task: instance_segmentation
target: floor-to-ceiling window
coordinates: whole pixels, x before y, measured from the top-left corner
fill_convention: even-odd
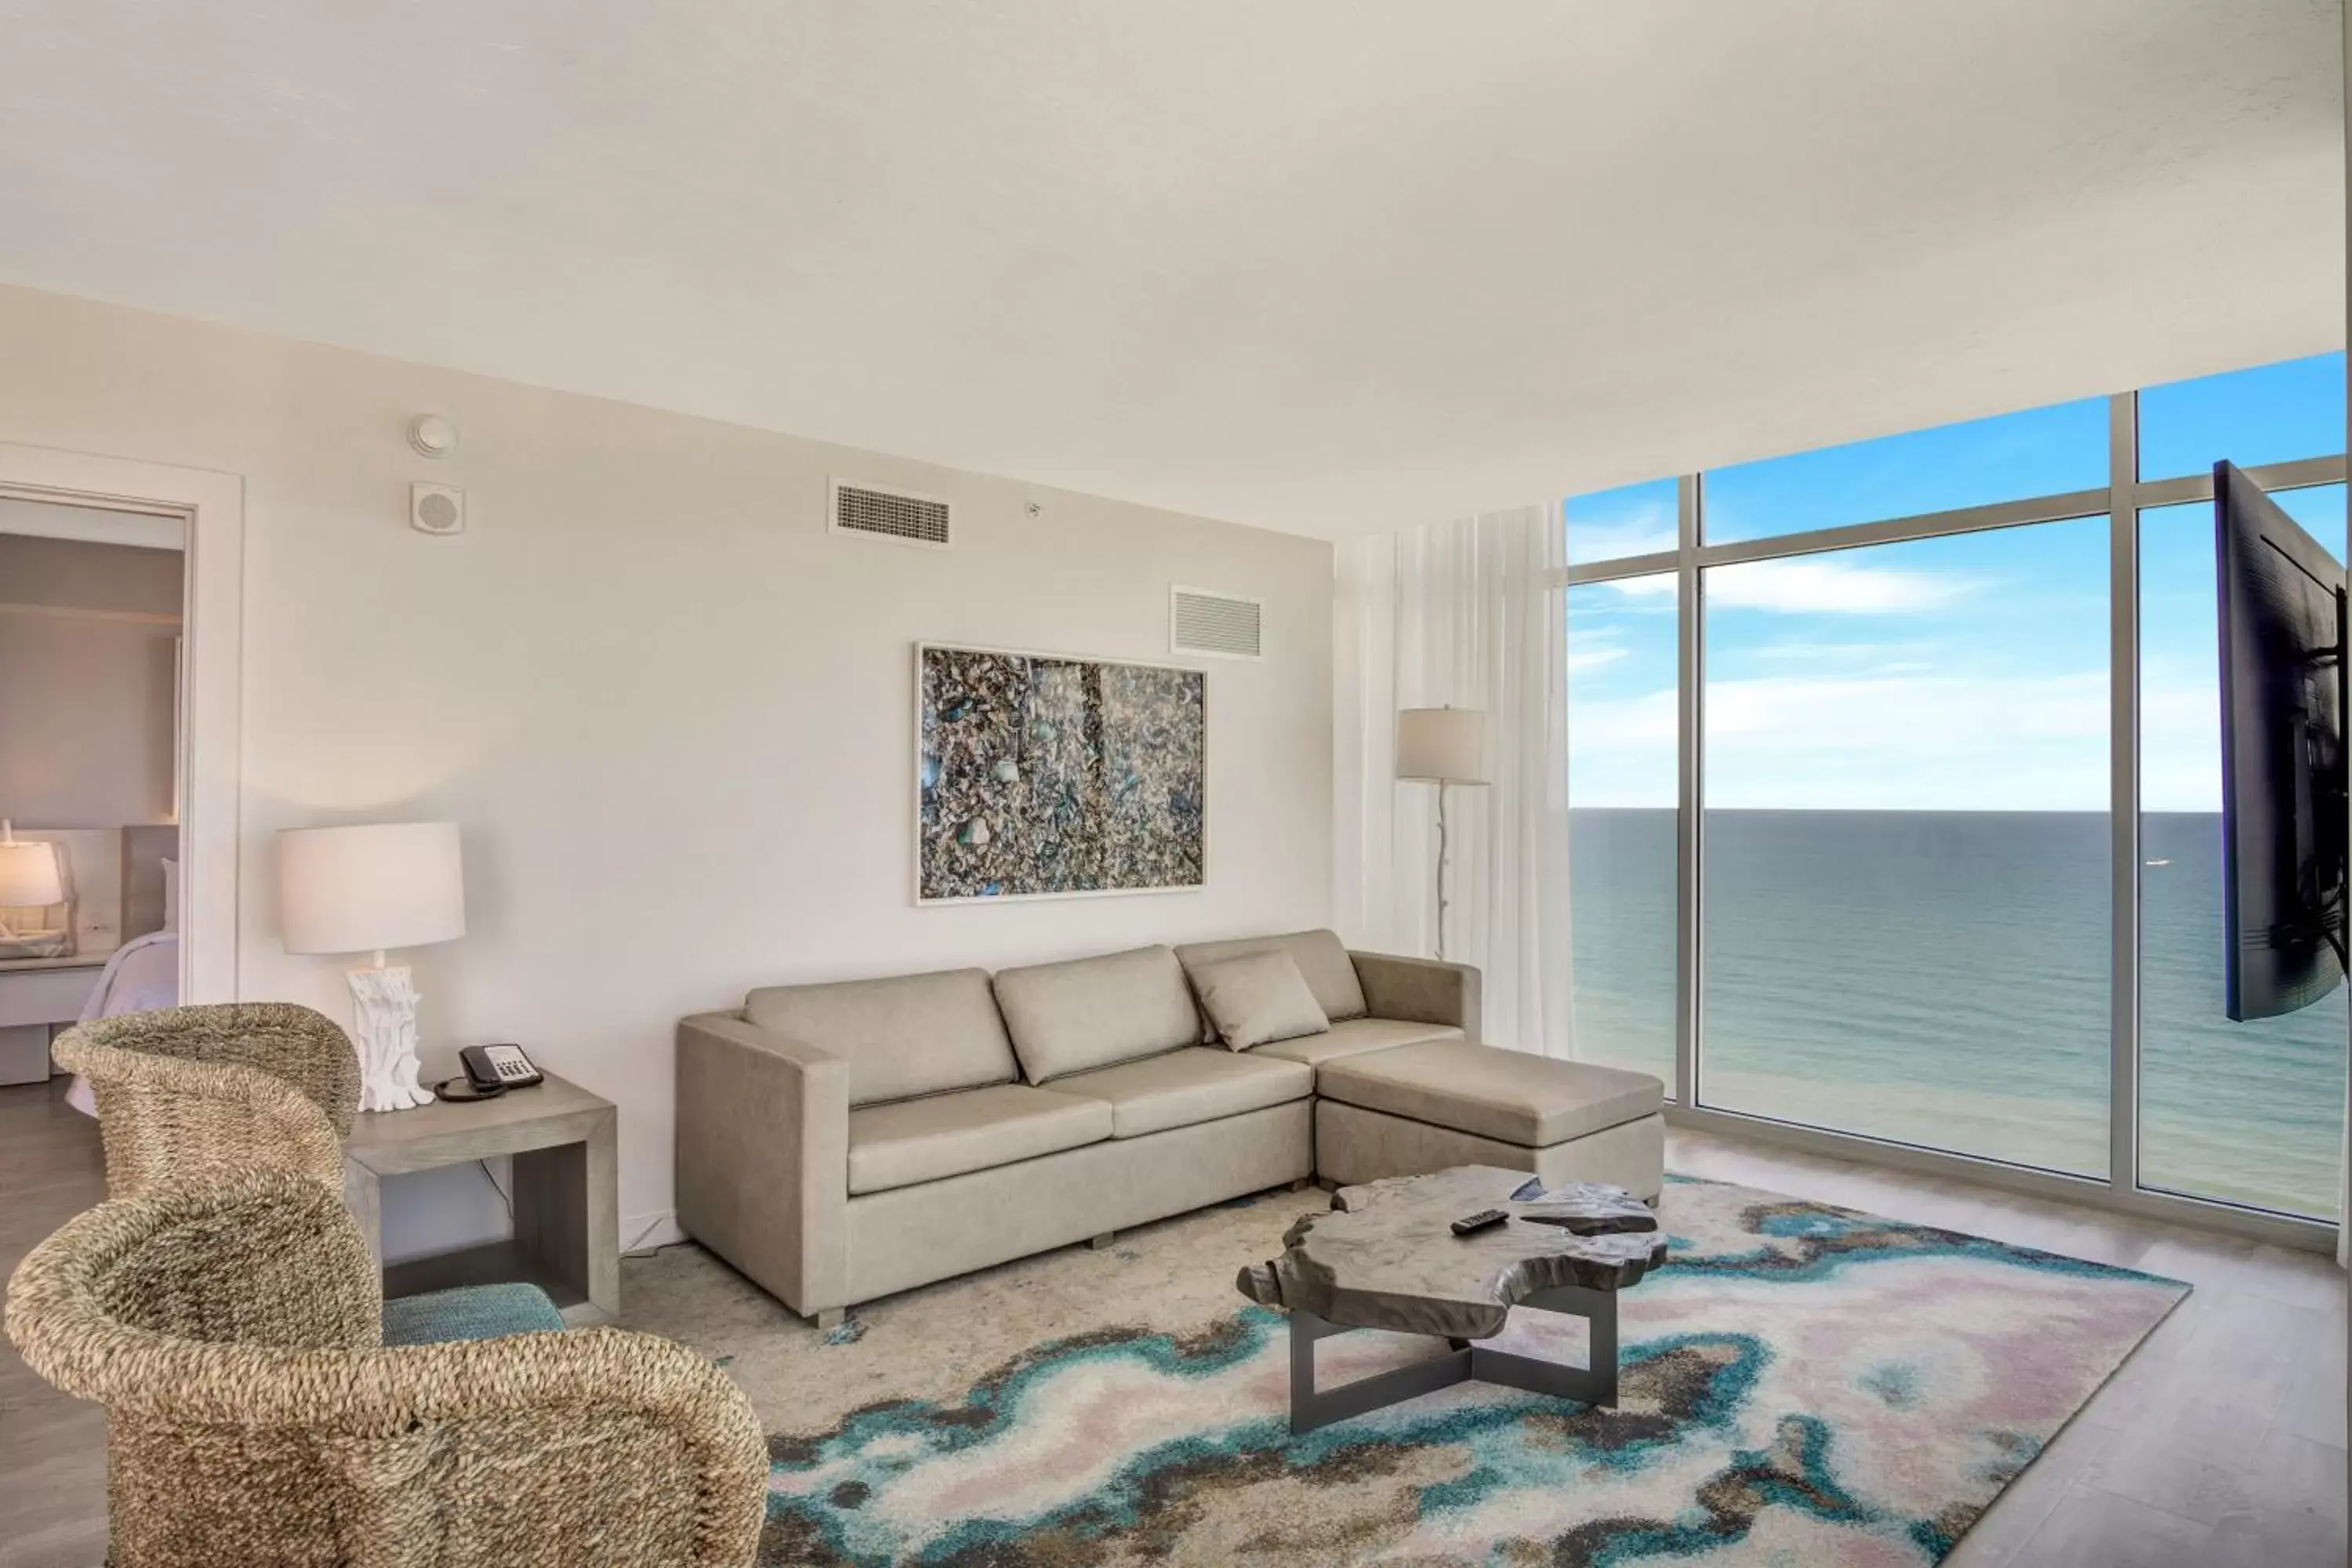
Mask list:
[[[2090,1175],[2105,1171],[2108,1058],[2107,519],[2099,516],[1706,570],[1700,1104]]]
[[[2218,880],[2219,741],[2210,466],[2223,456],[2248,468],[2339,558],[2344,554],[2344,356],[2331,355],[2113,398],[2094,399],[1633,487],[1566,503],[1572,949],[1579,1055],[1659,1072],[1685,1106],[1915,1145],[2161,1194],[2315,1218],[2334,1217],[2347,1031],[2344,993],[2289,1018],[2234,1026],[2221,1016]]]
[[[2315,1217],[2336,1216],[2347,1031],[2346,991],[2284,1016],[2237,1024],[2222,1016],[2221,800],[2214,519],[2210,500],[2147,508],[2139,512],[2140,904],[2140,991],[2137,1152],[2142,1184],[2158,1190]],[[2327,356],[2147,390],[2137,400],[2139,477],[2153,483],[2197,478],[2223,458],[2245,466],[2304,464],[2303,479],[2325,473],[2346,425],[2343,361]],[[2346,486],[2329,483],[2273,489],[2273,498],[2340,561],[2347,559]]]
[[[1570,915],[1574,1028],[1584,1058],[1673,1079],[1675,1057],[1676,931],[1675,858],[1677,650],[1675,574],[1654,571],[1568,588]],[[1675,549],[1678,484],[1668,480],[1573,500],[1564,509],[1570,561],[1619,563]]]

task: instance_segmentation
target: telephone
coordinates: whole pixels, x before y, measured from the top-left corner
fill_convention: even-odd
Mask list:
[[[531,1087],[543,1081],[543,1075],[517,1044],[501,1043],[462,1047],[459,1053],[466,1078],[475,1098],[491,1098],[510,1089]]]

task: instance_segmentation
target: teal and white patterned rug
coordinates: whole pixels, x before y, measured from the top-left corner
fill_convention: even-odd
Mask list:
[[[1857,1568],[1936,1563],[2189,1289],[2176,1281],[1727,1184],[1673,1179],[1661,1206],[1673,1261],[1622,1299],[1622,1404],[1604,1411],[1472,1383],[1295,1438],[1286,1428],[1287,1350],[1282,1313],[1243,1302],[1229,1284],[1238,1264],[1274,1257],[1288,1219],[1319,1194],[1270,1196],[1139,1233],[1113,1253],[1064,1252],[877,1305],[833,1335],[740,1339],[732,1366],[770,1415],[772,1477],[763,1564],[1340,1563],[1770,1564]],[[1358,1333],[1319,1346],[1326,1385],[1429,1352],[1433,1342]],[[1498,1344],[1580,1361],[1581,1321],[1521,1311]]]

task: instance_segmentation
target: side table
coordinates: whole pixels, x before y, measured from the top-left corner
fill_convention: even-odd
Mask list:
[[[111,952],[92,952],[58,958],[0,961],[0,1084],[44,1082],[53,1071],[48,1050],[55,1027],[77,1020]]]
[[[345,1149],[345,1197],[376,1256],[381,1259],[381,1186],[383,1177],[503,1155],[511,1156],[512,1239],[393,1264],[384,1271],[384,1295],[392,1299],[464,1285],[522,1280],[546,1289],[569,1324],[588,1325],[614,1322],[619,1313],[616,1109],[610,1101],[550,1072],[541,1084],[482,1101],[440,1100],[412,1110],[360,1113]]]

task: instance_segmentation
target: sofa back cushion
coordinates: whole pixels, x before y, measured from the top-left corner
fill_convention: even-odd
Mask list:
[[[1329,1022],[1365,1016],[1369,1009],[1354,964],[1339,935],[1328,930],[1316,930],[1278,935],[1187,944],[1174,950],[1187,973],[1195,975],[1202,966],[1233,958],[1279,951],[1290,955]]]
[[[759,988],[746,995],[746,1021],[840,1056],[849,1062],[849,1102],[854,1106],[1013,1081],[1015,1060],[984,969],[967,969],[848,982]]]
[[[1034,1083],[1198,1043],[1201,1018],[1174,952],[1166,946],[1153,946],[1086,959],[1005,970],[994,976],[995,994],[1024,1075]]]

